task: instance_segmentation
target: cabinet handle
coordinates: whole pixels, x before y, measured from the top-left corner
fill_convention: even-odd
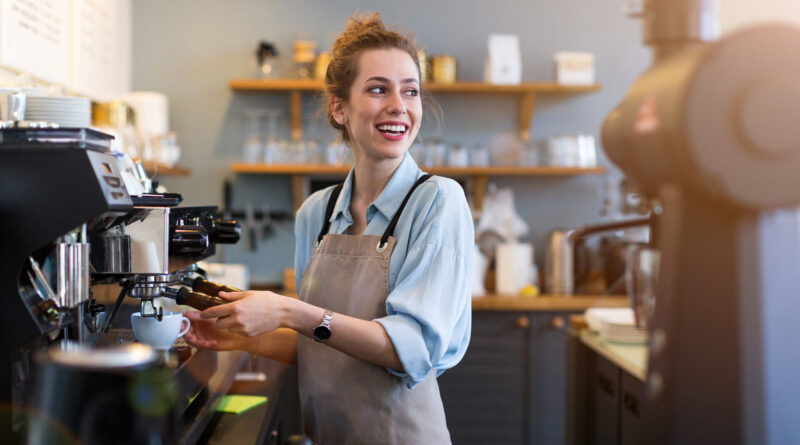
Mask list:
[[[615,386],[614,382],[610,379],[604,376],[600,375],[598,377],[598,384],[601,389],[610,396],[614,398],[615,392]]]
[[[520,329],[525,330],[523,329],[528,329],[530,326],[530,318],[526,316],[519,316],[516,320],[515,325]]]
[[[627,410],[633,414],[638,417],[640,410],[640,403],[638,398],[630,393],[625,391],[623,395],[623,404]]]
[[[564,317],[560,316],[555,316],[550,320],[549,325],[551,328],[559,330],[565,327],[565,322]]]

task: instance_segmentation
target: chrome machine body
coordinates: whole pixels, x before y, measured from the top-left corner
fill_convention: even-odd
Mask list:
[[[180,358],[156,354],[147,346],[129,344],[133,337],[111,337],[108,331],[126,296],[142,300],[136,309],[148,316],[161,317],[152,300],[168,285],[179,284],[186,274],[194,273],[194,263],[215,254],[216,244],[238,242],[238,223],[217,219],[215,207],[178,207],[180,195],[146,193],[132,196],[128,193],[125,163],[108,151],[112,137],[89,129],[36,129],[12,128],[0,130],[0,246],[0,294],[3,298],[0,319],[0,407],[0,443],[46,443],[66,438],[102,442],[124,437],[131,443],[169,443],[180,440],[192,419],[184,413],[199,396],[216,365],[213,351],[183,351]],[[92,293],[96,284],[119,284],[119,295],[112,308],[96,303]],[[142,397],[154,401],[153,394],[170,395],[160,404],[140,404]],[[108,413],[115,410],[121,415],[112,421]],[[89,410],[97,421],[86,423]],[[120,400],[103,406],[114,396]]]
[[[644,412],[646,435],[642,443],[705,443],[738,444],[800,443],[800,382],[795,375],[800,366],[795,325],[800,317],[800,292],[795,282],[800,268],[800,227],[796,205],[800,204],[800,82],[800,29],[786,25],[763,25],[742,30],[716,40],[716,0],[648,0],[643,9],[644,41],[653,48],[653,65],[632,85],[623,101],[607,116],[603,129],[603,145],[608,156],[664,211],[656,216],[654,241],[662,256],[655,315],[650,325],[650,350],[647,381],[648,399]]]

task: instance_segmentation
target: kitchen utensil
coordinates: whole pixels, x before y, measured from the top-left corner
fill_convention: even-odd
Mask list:
[[[0,121],[8,121],[13,122],[25,120],[25,116],[27,101],[27,95],[11,90],[2,90],[0,93]]]
[[[29,257],[32,269],[36,277],[29,275],[29,277],[34,287],[41,297],[50,299],[58,303],[58,299],[52,287],[43,273],[38,263],[31,257]]]
[[[572,244],[569,238],[572,232],[567,230],[555,230],[550,234],[547,246],[545,270],[545,279],[546,291],[551,294],[558,295],[571,295],[574,290],[574,278],[573,251]]]

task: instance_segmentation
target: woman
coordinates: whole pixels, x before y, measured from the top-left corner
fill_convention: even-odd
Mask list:
[[[351,18],[346,29],[335,41],[325,83],[328,119],[353,151],[354,166],[343,184],[312,194],[297,212],[295,273],[299,299],[289,298],[270,292],[219,293],[233,302],[188,315],[193,321],[187,340],[198,347],[245,350],[276,359],[297,363],[302,414],[306,433],[317,443],[450,443],[436,377],[461,360],[469,341],[471,322],[469,278],[474,240],[472,218],[461,187],[450,179],[425,175],[407,152],[419,131],[422,115],[420,72],[413,43],[403,35],[386,29],[376,14]]]

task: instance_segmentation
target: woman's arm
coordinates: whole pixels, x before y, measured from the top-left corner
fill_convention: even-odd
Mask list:
[[[321,322],[324,315],[324,309],[293,298],[286,297],[267,291],[249,291],[236,293],[220,293],[223,298],[236,301],[207,309],[200,314],[205,319],[217,319],[216,323],[217,328],[245,336],[258,336],[260,342],[269,337],[269,349],[274,348],[281,338],[285,340],[285,349],[289,349],[288,335],[266,337],[286,328],[313,339],[313,329]],[[349,355],[373,364],[390,368],[403,372],[403,366],[386,331],[379,323],[355,318],[335,313],[331,324],[332,336],[325,344]],[[268,346],[257,346],[255,351],[261,351]],[[296,354],[296,336],[292,345]]]

